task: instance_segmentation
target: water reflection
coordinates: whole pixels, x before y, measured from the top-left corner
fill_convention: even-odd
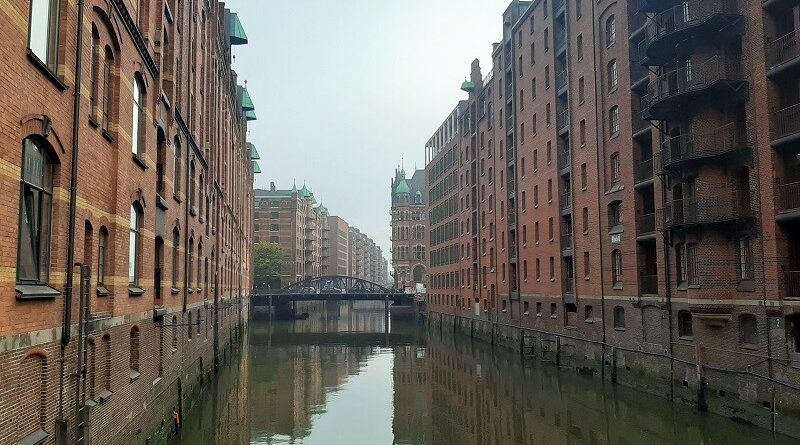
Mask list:
[[[767,432],[712,415],[701,415],[691,408],[617,386],[604,386],[571,373],[521,360],[518,356],[439,331],[429,333],[411,324],[392,324],[390,333],[385,333],[382,307],[340,305],[309,309],[310,319],[291,323],[252,321],[248,344],[239,360],[232,360],[227,381],[208,393],[187,425],[195,425],[200,434],[184,439],[183,444],[249,443],[256,444],[440,444],[445,445],[526,444],[774,444],[795,443]]]

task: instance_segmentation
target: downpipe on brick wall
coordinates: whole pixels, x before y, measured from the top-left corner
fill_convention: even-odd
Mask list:
[[[60,443],[66,443],[66,422],[64,414],[65,397],[66,355],[66,348],[70,341],[71,329],[72,298],[74,278],[74,258],[78,172],[79,135],[81,95],[83,38],[84,0],[77,0],[77,36],[75,70],[75,77],[73,93],[72,151],[71,158],[70,194],[68,222],[69,221],[67,250],[65,296],[63,308],[61,355],[59,374],[59,402],[56,440]],[[81,359],[79,353],[77,370],[77,378],[82,378],[81,367],[82,369]],[[79,380],[76,387],[80,388]]]

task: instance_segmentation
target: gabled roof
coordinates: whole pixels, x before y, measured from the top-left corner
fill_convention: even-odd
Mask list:
[[[231,45],[240,45],[247,44],[248,40],[247,36],[239,19],[237,14],[232,12],[230,15],[230,41]]]

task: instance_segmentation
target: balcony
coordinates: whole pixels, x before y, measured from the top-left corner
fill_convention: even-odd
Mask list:
[[[664,208],[660,210],[661,216],[660,222],[663,228],[669,230],[701,225],[706,225],[741,222],[751,216],[750,206],[742,205],[741,192],[731,189],[727,194],[723,192],[712,192],[706,191],[705,195],[692,199],[681,199],[666,203]]]
[[[630,45],[630,49],[629,53],[630,57],[630,71],[631,87],[636,88],[649,76],[650,70],[642,63],[646,60],[645,53],[645,46],[646,40],[637,44],[633,42]]]
[[[687,39],[701,40],[708,38],[715,38],[724,33],[742,33],[742,26],[736,21],[742,18],[742,14],[738,6],[738,0],[688,0],[656,14],[647,29],[647,53],[650,63],[661,65],[676,58],[676,51]]]
[[[640,10],[644,12],[657,12],[663,10],[676,4],[679,0],[641,0]]]
[[[571,164],[571,152],[568,150],[559,150],[558,157],[557,165],[559,170],[564,170],[570,168]]]
[[[661,165],[665,171],[680,169],[690,163],[699,163],[736,152],[742,152],[748,149],[750,145],[747,139],[747,132],[743,126],[736,123],[730,123],[717,128],[700,133],[687,133],[664,140],[662,144],[661,157]]]
[[[701,63],[695,63],[690,60],[679,68],[662,74],[648,85],[648,93],[643,102],[645,119],[668,120],[685,114],[688,108],[694,105],[705,106],[715,99],[719,101],[741,100],[746,92],[746,83],[743,79],[741,68],[741,59],[729,58],[715,56]]]
[[[640,295],[645,296],[651,296],[658,295],[658,275],[640,275],[639,280],[639,285]]]
[[[567,85],[567,70],[568,69],[565,68],[556,70],[555,75],[555,81],[556,91],[559,91]]]
[[[510,208],[508,212],[508,216],[509,226],[515,227],[516,225],[516,211],[512,208]]]
[[[792,142],[800,137],[800,103],[781,109],[773,114],[772,123],[772,135],[773,145],[781,145],[784,143]]]
[[[636,230],[637,240],[644,240],[653,238],[655,236],[656,228],[656,217],[655,213],[650,213],[637,216],[636,225]]]
[[[800,218],[800,181],[786,184],[782,184],[776,185],[775,191],[776,197],[776,209],[778,213],[778,219],[781,220]]]
[[[768,43],[766,49],[766,59],[769,75],[775,75],[797,65],[800,60],[800,34],[799,30],[793,30],[785,35],[774,40]]]
[[[509,178],[507,181],[507,192],[509,196],[514,195],[516,191],[515,184],[515,182],[513,178]]]
[[[567,276],[564,278],[563,289],[565,294],[574,294],[575,292],[575,281],[573,276]]]
[[[509,133],[513,132],[514,128],[514,124],[513,115],[512,113],[507,113],[506,122],[506,127],[507,133]]]
[[[568,129],[569,123],[569,110],[566,106],[565,108],[557,113],[556,120],[556,126],[559,133]]]
[[[646,13],[642,9],[645,2],[644,0],[632,0],[628,2],[629,22],[629,31],[631,38],[635,35],[643,28],[647,21]]]
[[[635,165],[634,170],[634,174],[635,186],[643,183],[647,183],[653,180],[653,159],[651,158]]]
[[[515,159],[514,147],[513,145],[509,145],[506,149],[506,155],[507,161],[510,165]]]
[[[553,3],[553,12],[554,10],[556,16],[558,16],[561,11],[565,8],[566,4],[566,0],[554,0]]]
[[[785,298],[792,299],[800,299],[800,271],[784,271],[784,278]]]
[[[571,196],[571,192],[567,191],[560,194],[560,198],[559,203],[562,214],[567,214],[571,212],[572,207]]]
[[[509,240],[509,258],[512,259],[516,259],[517,257],[517,248],[516,243],[511,240]]]
[[[554,35],[554,43],[555,53],[558,54],[565,50],[567,40],[565,31],[561,31]]]
[[[562,256],[572,256],[573,248],[573,237],[572,233],[568,233],[561,235],[561,246]]]

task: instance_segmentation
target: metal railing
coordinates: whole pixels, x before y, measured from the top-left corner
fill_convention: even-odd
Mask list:
[[[510,208],[508,212],[508,216],[509,224],[511,225],[515,225],[516,223],[516,213],[515,209],[511,208]]]
[[[751,216],[751,210],[742,204],[741,193],[735,190],[731,190],[728,196],[720,193],[715,196],[702,196],[692,199],[680,199],[665,203],[663,210],[663,222],[665,229],[684,225],[707,224],[737,220]]]
[[[564,109],[558,112],[556,118],[556,127],[558,131],[560,131],[569,125],[569,108],[564,106]]]
[[[794,59],[800,56],[800,33],[797,29],[792,31],[768,43],[766,49],[766,59],[768,68],[772,68]]]
[[[653,179],[653,159],[651,158],[637,164],[634,170],[634,175],[635,183],[640,183],[648,180]]]
[[[783,212],[796,210],[800,210],[800,181],[796,182],[776,185],[776,206],[779,212]]]
[[[554,46],[556,53],[560,52],[560,51],[566,44],[567,39],[566,36],[566,31],[562,31],[557,33],[554,35]]]
[[[658,295],[658,275],[640,275],[639,280],[640,295]]]
[[[630,34],[638,30],[646,24],[647,18],[646,14],[640,10],[644,3],[640,0],[629,1],[629,13],[630,11],[629,20],[629,28]]]
[[[556,90],[559,90],[567,84],[567,68],[562,68],[564,69],[559,69],[555,71],[555,82]]]
[[[566,0],[554,0],[553,3],[553,11],[558,11],[563,7],[565,6]]]
[[[736,149],[747,147],[748,145],[746,128],[742,125],[733,122],[710,130],[698,133],[691,132],[665,139],[662,144],[662,165],[666,167],[672,164],[688,160],[717,156]]]
[[[786,298],[800,299],[800,271],[784,271],[784,282],[786,291]]]
[[[573,246],[573,237],[572,233],[561,234],[561,250],[563,251],[568,250],[572,250]]]
[[[639,236],[648,234],[656,232],[656,217],[655,213],[649,213],[637,216],[636,228],[636,232]]]
[[[515,182],[513,178],[509,178],[507,181],[507,185],[508,193],[509,195],[514,194],[516,190],[515,186]]]
[[[570,167],[571,163],[570,161],[571,157],[571,152],[568,150],[559,150],[558,157],[558,169],[562,169]]]
[[[506,127],[507,131],[510,130],[514,129],[513,114],[509,113],[508,114],[506,118]]]
[[[564,293],[569,294],[574,294],[575,292],[575,281],[573,276],[568,276],[564,278]]]
[[[509,256],[514,259],[517,255],[517,248],[516,244],[517,243],[512,240],[510,240],[509,245]]]
[[[668,35],[686,30],[699,25],[717,15],[735,15],[740,14],[737,0],[688,0],[661,12],[655,15],[648,29],[648,41],[651,42]]]
[[[773,139],[778,139],[799,133],[800,133],[800,103],[776,111],[773,115],[773,122],[772,135]]]
[[[695,63],[690,60],[680,67],[657,76],[648,86],[648,93],[645,105],[650,106],[659,101],[667,99],[684,94],[703,90],[720,81],[742,81],[741,64],[741,59],[727,58],[719,56],[714,56],[701,63]]]
[[[561,210],[565,210],[573,208],[572,207],[571,196],[571,192],[562,192],[560,195],[560,200],[559,204]]]

